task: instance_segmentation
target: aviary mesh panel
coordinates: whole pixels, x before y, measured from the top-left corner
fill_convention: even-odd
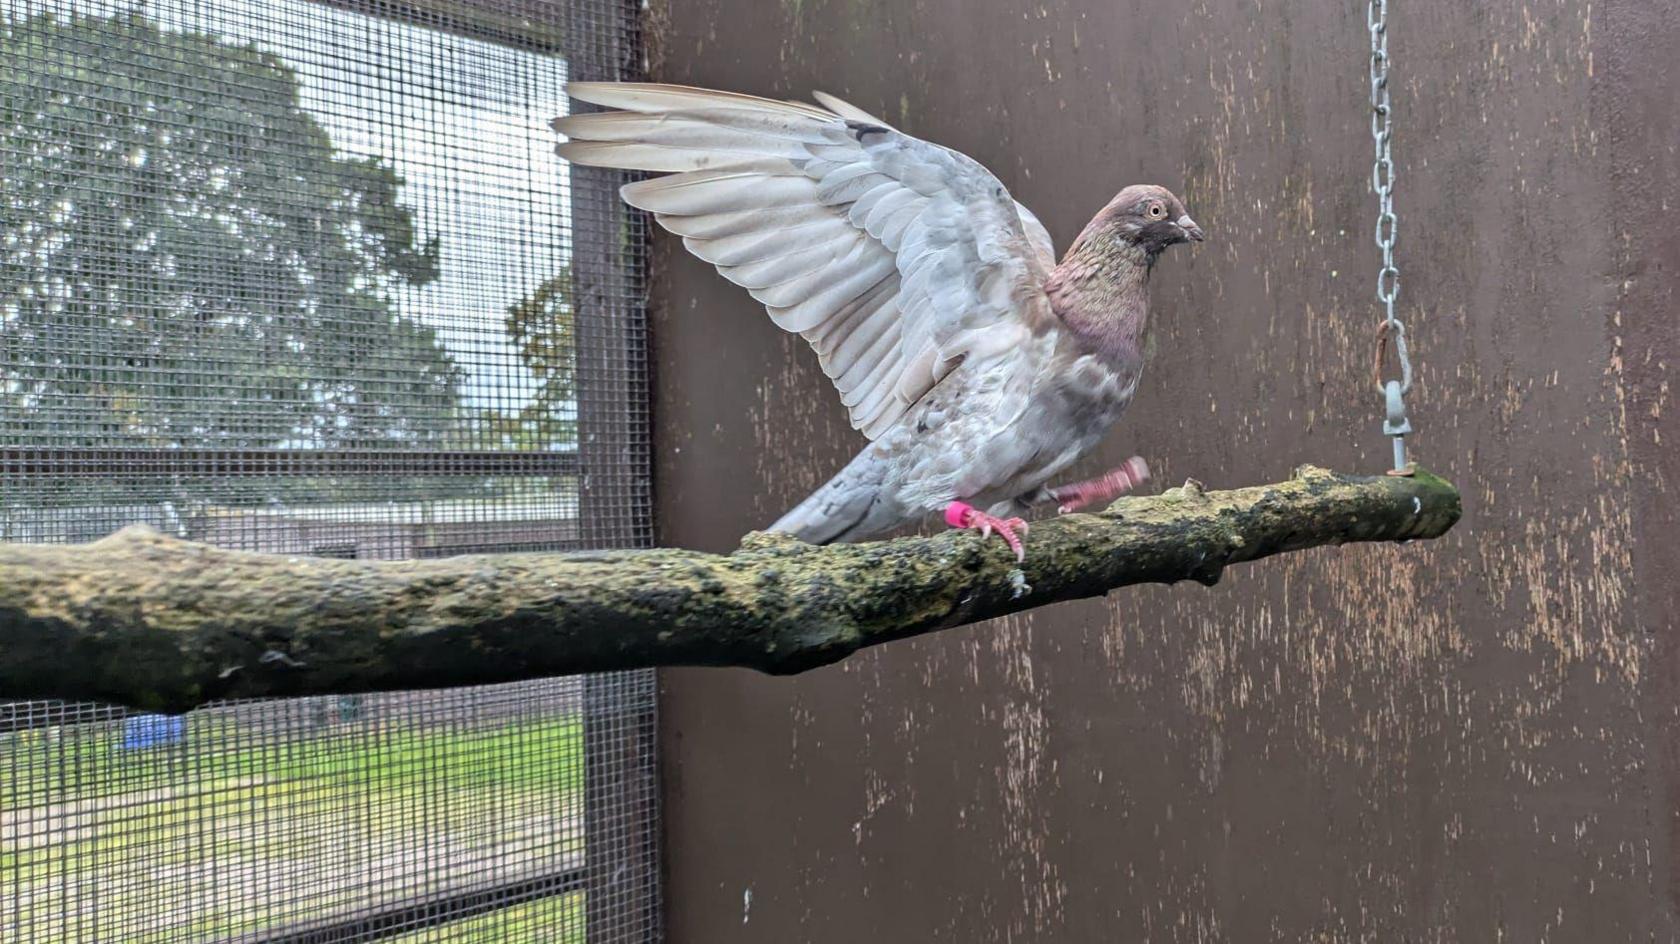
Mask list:
[[[0,541],[83,542],[135,523],[230,548],[379,560],[489,552],[643,546],[650,541],[643,281],[644,221],[616,201],[617,175],[568,167],[552,153],[567,78],[631,78],[639,63],[636,4],[610,0],[0,0]],[[213,704],[178,719],[83,703],[0,702],[0,941],[57,944],[216,942],[641,942],[658,935],[653,675],[641,672],[459,690]]]

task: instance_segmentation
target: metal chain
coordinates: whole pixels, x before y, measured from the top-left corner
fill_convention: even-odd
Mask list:
[[[1379,211],[1375,232],[1376,243],[1382,252],[1382,263],[1377,275],[1376,294],[1385,311],[1378,333],[1376,379],[1385,399],[1384,434],[1393,438],[1395,473],[1408,471],[1405,437],[1412,431],[1403,397],[1412,389],[1413,378],[1405,327],[1395,314],[1395,303],[1400,287],[1400,273],[1393,256],[1398,237],[1398,219],[1393,206],[1394,165],[1391,152],[1392,130],[1392,110],[1390,104],[1387,23],[1387,0],[1369,0],[1368,24],[1371,43],[1370,78],[1371,129],[1375,155],[1370,185],[1378,198]],[[1401,379],[1385,381],[1382,377],[1387,348],[1391,339],[1400,365]]]

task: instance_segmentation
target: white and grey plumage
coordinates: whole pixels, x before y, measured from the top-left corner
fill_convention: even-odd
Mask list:
[[[618,110],[574,115],[554,122],[567,139],[558,152],[575,163],[665,173],[622,188],[625,201],[650,212],[692,252],[764,304],[773,322],[809,341],[857,427],[871,442],[843,471],[771,527],[815,543],[863,539],[943,508],[952,524],[1000,530],[1013,548],[1019,520],[1002,520],[1036,501],[1057,500],[1071,508],[1120,492],[1148,473],[1139,460],[1099,480],[1051,489],[1045,484],[1096,445],[1125,409],[1139,380],[1149,267],[1163,247],[1202,236],[1176,197],[1160,187],[1129,187],[1098,214],[1058,266],[1046,228],[981,165],[958,152],[912,137],[831,96],[816,95],[824,107],[679,86],[580,82],[568,87],[572,98]]]

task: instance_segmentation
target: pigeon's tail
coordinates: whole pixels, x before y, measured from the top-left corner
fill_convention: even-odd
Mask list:
[[[832,479],[776,521],[768,530],[789,534],[807,543],[824,544],[862,540],[899,523],[900,514],[882,500],[881,487],[884,469],[879,461],[866,449]]]

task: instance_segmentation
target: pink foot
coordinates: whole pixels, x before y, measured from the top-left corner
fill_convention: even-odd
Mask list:
[[[1116,469],[1098,478],[1051,489],[1050,493],[1053,499],[1059,502],[1058,512],[1064,514],[1074,512],[1093,504],[1108,501],[1134,489],[1148,480],[1151,474],[1143,458],[1134,456]]]
[[[1024,562],[1025,554],[1021,538],[1029,532],[1029,524],[1021,518],[1000,518],[984,513],[959,500],[948,505],[944,513],[946,522],[953,528],[978,530],[984,537],[990,537],[995,530],[1014,553],[1018,562]]]

